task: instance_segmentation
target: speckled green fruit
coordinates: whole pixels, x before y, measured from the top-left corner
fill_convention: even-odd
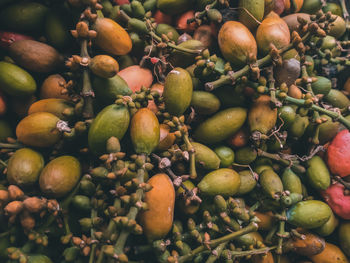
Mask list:
[[[299,202],[291,207],[287,212],[287,221],[291,224],[295,226],[304,228],[309,229],[317,228],[321,226],[327,222],[331,216],[332,211],[329,206],[325,203],[321,201],[317,200],[308,200]]]
[[[319,94],[326,95],[330,92],[332,85],[331,80],[328,79],[328,78],[321,76],[317,76],[317,81],[311,84],[312,90],[314,93],[315,94]]]
[[[350,221],[346,221],[348,222],[342,222],[339,228],[339,239],[340,245],[343,250],[347,256],[350,256]]]
[[[284,190],[289,192],[292,193],[302,194],[302,184],[300,179],[290,168],[286,168],[281,177]]]
[[[257,183],[257,182],[252,173],[250,170],[244,170],[239,172],[240,178],[241,183],[237,193],[239,195],[243,195],[248,193],[254,189]]]
[[[322,159],[322,158],[317,155],[313,157],[307,162],[309,167],[307,169],[307,176],[309,184],[315,189],[318,190],[323,190],[327,189],[330,185],[331,181],[330,174],[326,164],[325,163]]]
[[[338,226],[339,225],[339,221],[337,217],[335,216],[333,212],[332,211],[331,216],[327,222],[318,228],[312,230],[314,231],[318,234],[324,237],[331,235]]]
[[[222,168],[226,168],[230,166],[231,166],[234,161],[234,159],[235,155],[233,150],[229,147],[222,145],[221,146],[217,146],[214,150],[217,155],[220,159],[220,167]]]
[[[350,100],[339,90],[335,89],[331,89],[327,96],[324,97],[324,100],[330,104],[334,107],[336,107],[340,109],[343,109],[350,106]]]
[[[243,108],[238,107],[236,108],[230,108],[219,112],[204,121],[199,125],[195,131],[194,136],[199,142],[210,144],[217,143],[224,140],[228,138],[240,129],[243,125],[246,119],[247,115],[247,110]]]
[[[23,148],[18,150],[13,154],[9,160],[7,170],[7,179],[9,183],[21,186],[26,186],[33,185],[37,181],[42,170],[44,166],[44,161],[43,157],[40,153],[28,148]]]
[[[263,190],[270,198],[275,199],[279,199],[284,189],[283,184],[279,176],[274,171],[270,169],[265,169],[260,175],[259,182]]]
[[[162,34],[164,34],[172,41],[177,42],[178,38],[179,38],[179,34],[175,28],[167,24],[158,24],[156,30],[156,34],[160,36],[162,36]]]
[[[133,146],[136,153],[140,154],[145,153],[143,154],[148,154],[152,153],[159,143],[160,131],[159,123],[157,118],[153,112],[147,108],[141,108],[134,114],[131,120],[130,127],[130,135]]]
[[[7,121],[4,120],[0,120],[0,142],[7,142],[7,138],[9,137],[13,137],[13,133],[12,129],[10,125]]]
[[[62,197],[66,195],[75,187],[79,180],[81,175],[81,166],[79,161],[75,157],[69,156],[62,156],[52,160],[45,166],[40,175],[39,182],[40,188],[42,192],[48,196],[56,198]]]
[[[249,146],[245,146],[237,150],[235,156],[235,162],[239,164],[246,165],[247,165],[253,162],[257,157],[257,151],[253,148]]]
[[[168,112],[173,115],[180,116],[184,113],[191,103],[193,87],[192,83],[192,79],[189,73],[185,69],[179,68],[175,68],[169,72],[165,80],[163,96],[165,105]]]
[[[203,168],[206,169],[211,170],[218,169],[220,165],[220,159],[216,153],[208,147],[202,144],[196,142],[192,142],[192,146],[194,147],[195,151],[195,159],[198,166]]]
[[[241,183],[240,181],[240,177],[238,173],[232,169],[222,168],[211,172],[202,179],[198,185],[198,187],[203,195],[213,196],[217,195],[230,196],[234,195],[237,193]]]
[[[165,13],[170,15],[174,15],[182,13],[190,9],[193,2],[192,0],[158,0],[157,4],[157,8],[161,11]]]
[[[96,117],[92,123],[89,130],[88,135],[88,140],[89,148],[94,154],[99,155],[106,153],[106,144],[108,139],[113,136],[119,139],[122,139],[129,126],[130,118],[128,109],[124,106],[114,104],[104,108]]]
[[[2,61],[0,61],[0,89],[6,93],[12,96],[28,96],[33,94],[36,90],[37,86],[35,81],[31,75],[26,71],[14,64]]]
[[[194,109],[197,114],[205,115],[209,115],[213,114],[219,110],[221,105],[220,101],[215,95],[210,92],[202,91],[193,91],[192,96],[191,105]]]

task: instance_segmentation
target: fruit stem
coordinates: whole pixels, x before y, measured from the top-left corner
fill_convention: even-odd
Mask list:
[[[340,114],[336,112],[325,109],[314,104],[312,104],[310,108],[310,109],[327,115],[333,119],[334,120],[336,120],[343,124],[349,131],[350,129],[350,122]],[[303,99],[298,99],[288,96],[284,100],[288,102],[299,106],[305,106],[305,100]]]
[[[228,242],[229,241],[225,242],[219,245],[212,251],[211,250],[211,254],[208,258],[206,262],[207,263],[213,263],[219,258],[221,254]]]
[[[204,10],[200,12],[197,12],[193,18],[187,19],[187,24],[189,24],[193,22],[196,22],[197,19],[199,19],[203,18],[206,14],[208,10],[214,8],[218,3],[218,1],[216,0],[214,1],[210,4],[206,5]]]
[[[188,133],[185,133],[183,136],[184,141],[186,145],[187,150],[189,154],[190,168],[190,177],[191,179],[195,179],[197,176],[195,160],[195,150],[190,141],[188,135]]]
[[[23,145],[16,143],[0,143],[0,148],[9,149],[19,149],[24,147]]]
[[[214,248],[221,244],[232,240],[240,236],[244,235],[248,233],[253,232],[258,230],[258,226],[255,222],[251,222],[247,227],[243,228],[240,230],[229,234],[214,240],[209,241],[208,243],[200,246],[191,251],[189,254],[182,256],[178,259],[178,263],[182,263],[191,260],[195,255],[204,251],[210,250],[210,248]]]
[[[230,255],[236,257],[243,257],[251,255],[255,255],[264,254],[272,250],[276,249],[276,246],[271,246],[273,247],[265,247],[257,249],[255,249],[244,251],[230,251]]]
[[[250,67],[248,64],[238,71],[234,73],[230,72],[224,76],[223,76],[217,80],[210,82],[205,83],[205,88],[207,91],[211,91],[222,86],[227,85],[233,84],[235,80],[243,76],[248,74],[250,70]],[[272,58],[270,54],[269,54],[264,57],[258,60],[257,61],[257,67],[261,67],[271,62]],[[289,45],[279,50],[279,53],[282,54],[287,51],[293,48],[293,44],[289,44]],[[311,34],[309,32],[303,36],[302,41],[304,41],[309,38]]]
[[[114,250],[117,256],[124,253],[124,247],[127,239],[130,233],[130,230],[126,228],[123,228],[118,238],[114,247]],[[126,217],[130,220],[135,220],[138,213],[139,209],[136,205],[142,201],[143,193],[144,195],[144,189],[140,188],[136,190],[136,192],[137,200],[134,206],[131,207]],[[145,169],[144,167],[140,167],[137,171],[137,179],[140,183],[140,184],[144,183],[144,179]],[[141,154],[140,156],[144,161],[145,163],[146,159],[146,155],[145,154]]]
[[[9,166],[8,165],[7,163],[0,159],[0,164],[4,166],[5,167]]]
[[[285,220],[281,220],[279,223],[279,229],[277,233],[278,239],[278,243],[276,251],[277,254],[280,255],[282,254],[282,249],[283,241],[285,237],[286,234],[285,229]],[[286,216],[286,212],[284,209],[281,215],[285,217]]]

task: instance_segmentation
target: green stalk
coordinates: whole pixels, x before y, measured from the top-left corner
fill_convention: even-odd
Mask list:
[[[209,246],[203,245],[202,245],[196,248],[190,253],[186,255],[182,256],[178,259],[178,263],[182,263],[188,261],[189,261],[197,254],[210,249],[208,248],[214,248],[221,244],[232,240],[240,236],[244,235],[248,233],[253,232],[258,230],[258,225],[255,223],[250,223],[247,227],[243,228],[240,230],[229,234],[214,240],[211,240],[208,245]]]
[[[191,179],[195,179],[197,176],[195,160],[195,152],[194,148],[191,143],[188,136],[188,133],[187,133],[185,134],[184,134],[183,138],[186,145],[187,150],[189,154],[190,168],[190,177]]]
[[[4,143],[0,143],[0,150],[1,148],[8,149],[19,149],[24,147],[24,146],[20,144]]]
[[[256,249],[244,251],[230,251],[230,254],[234,257],[243,257],[253,255],[264,254],[272,250],[276,249],[276,246],[271,246],[273,247],[267,247]]]
[[[214,249],[211,254],[208,258],[206,262],[207,263],[213,263],[219,258],[221,254],[228,242],[225,242],[221,244]]]

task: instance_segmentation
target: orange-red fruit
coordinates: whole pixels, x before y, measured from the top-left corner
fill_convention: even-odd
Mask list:
[[[118,73],[119,76],[125,80],[131,90],[134,92],[140,91],[142,86],[149,88],[151,87],[153,81],[153,77],[152,73],[149,69],[143,68],[137,65],[133,65],[126,68],[122,70]]]
[[[193,32],[197,27],[199,25],[195,22],[193,22],[189,24],[188,25],[187,20],[192,18],[196,15],[195,14],[193,10],[190,10],[182,14],[177,18],[176,23],[176,28],[182,31],[189,33]]]
[[[321,253],[309,257],[313,263],[349,263],[348,259],[346,257],[339,247],[330,243],[326,243],[325,248]]]
[[[327,151],[327,161],[328,167],[333,175],[338,175],[344,177],[350,175],[350,133],[347,129],[338,133],[329,145]]]
[[[156,23],[159,24],[172,24],[172,18],[171,16],[166,14],[162,12],[158,9],[155,13],[153,17],[154,17]]]
[[[53,75],[48,76],[44,81],[41,87],[40,92],[40,98],[43,99],[52,98],[56,98],[69,99],[69,96],[66,94],[62,94],[63,89],[64,91],[64,86],[66,85],[66,81],[61,75],[57,74],[53,74]]]
[[[172,182],[166,174],[161,173],[153,176],[147,183],[154,187],[148,192],[146,192],[144,200],[148,206],[148,210],[141,213],[140,216],[140,222],[143,228],[143,231],[148,240],[152,241],[164,238],[168,233],[172,227],[174,210],[175,198],[175,191]]]
[[[295,8],[294,13],[296,13],[300,11],[302,7],[304,0],[293,0],[295,1],[295,5],[297,5],[293,8]],[[289,13],[291,10],[291,0],[284,0],[285,11]]]
[[[4,115],[6,113],[7,107],[6,103],[5,98],[2,92],[0,92],[0,116]]]

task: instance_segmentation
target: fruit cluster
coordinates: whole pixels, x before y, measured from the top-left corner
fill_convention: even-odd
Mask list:
[[[150,262],[173,263],[191,262],[260,263],[348,263],[350,258],[350,101],[350,31],[349,8],[346,1],[296,0],[42,0],[16,1],[0,0],[0,262],[15,263],[77,263]]]

